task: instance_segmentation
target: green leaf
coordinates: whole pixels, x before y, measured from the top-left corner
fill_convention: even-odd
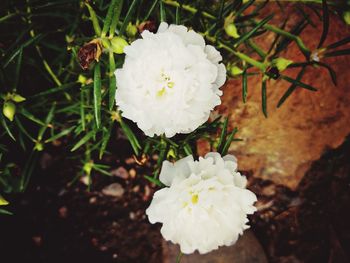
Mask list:
[[[35,167],[36,167],[38,156],[38,152],[33,150],[27,160],[21,175],[21,179],[19,191],[22,192],[27,188],[29,181],[33,173]]]
[[[178,25],[180,24],[180,8],[178,7],[176,7],[175,18],[175,24]]]
[[[281,78],[293,84],[297,84],[296,85],[308,90],[313,91],[317,91],[317,89],[309,85],[299,81],[300,80],[294,79],[293,79],[287,76],[281,75]]]
[[[326,64],[327,63],[319,62],[315,62],[316,65],[318,65],[327,69],[334,85],[336,86],[337,84],[336,74],[332,67]]]
[[[222,157],[223,156],[227,155],[229,148],[230,147],[235,135],[238,131],[237,127],[235,127],[232,132],[231,132],[227,138],[224,146],[221,152]]]
[[[9,215],[13,215],[13,213],[4,209],[0,209],[0,214]]]
[[[139,155],[139,151],[141,148],[140,144],[137,138],[133,132],[127,124],[121,119],[119,123],[120,123],[121,127],[122,128],[130,143],[134,151],[135,155]]]
[[[279,108],[286,100],[294,91],[297,87],[298,85],[293,83],[284,94],[279,101],[277,105],[277,108]],[[303,66],[301,70],[298,74],[296,80],[300,81],[303,76],[305,72],[306,66]]]
[[[34,142],[35,140],[27,131],[23,126],[19,120],[19,119],[16,115],[15,120],[16,124],[21,132],[25,135],[32,141]]]
[[[323,55],[326,57],[332,57],[337,56],[350,55],[350,49],[342,49],[344,50],[340,50],[328,52]]]
[[[223,125],[219,140],[217,148],[217,152],[221,152],[224,146],[226,139],[227,133],[228,121],[228,117],[226,117],[224,122]]]
[[[71,83],[63,84],[63,85],[48,89],[48,90],[38,93],[30,97],[31,98],[36,98],[61,92],[76,86],[77,84],[77,82],[69,82]]]
[[[84,95],[85,91],[81,89],[80,92],[80,116],[82,128],[84,131],[86,127],[85,115],[85,111],[84,107],[85,105],[85,97]]]
[[[46,117],[44,125],[40,128],[37,139],[39,140],[37,141],[41,141],[45,132],[48,127],[48,126],[52,120],[53,119],[56,106],[56,102],[54,102],[51,107]]]
[[[143,21],[144,21],[148,20],[153,11],[158,3],[159,0],[153,0],[153,2],[148,12],[144,18]]]
[[[119,35],[122,35],[124,32],[128,24],[132,18],[132,16],[136,7],[137,7],[138,0],[133,0],[133,1],[130,6],[124,20],[120,29],[120,31]]]
[[[270,15],[258,23],[256,25],[252,30],[243,35],[235,42],[234,43],[235,46],[237,46],[242,43],[248,39],[261,28],[269,21],[273,18],[273,15]]]
[[[19,113],[29,120],[30,120],[40,125],[40,126],[44,126],[45,124],[44,122],[37,118],[31,113],[23,107],[21,107],[19,111]]]
[[[328,50],[329,49],[333,49],[341,46],[346,44],[350,42],[350,36],[347,37],[341,40],[336,42],[329,45],[328,45],[326,49]]]
[[[144,177],[152,183],[154,183],[156,185],[160,187],[164,187],[165,185],[158,179],[154,178],[150,176],[145,175]]]
[[[8,19],[9,19],[19,14],[17,13],[10,13],[12,14],[8,14],[4,16],[0,17],[0,23],[1,23],[7,20]]]
[[[110,4],[108,9],[107,14],[104,20],[104,23],[101,35],[101,37],[105,37],[110,27],[112,20],[113,16],[115,13],[115,7],[117,3],[118,0],[112,0]]]
[[[102,140],[101,146],[99,152],[99,159],[102,159],[102,157],[105,151],[110,138],[111,133],[112,131],[113,123],[112,121],[109,125],[108,129],[105,128],[103,129]]]
[[[183,147],[185,154],[189,155],[193,155],[193,152],[189,144],[187,143],[185,143]]]
[[[21,66],[22,62],[23,48],[21,48],[18,55],[17,59],[16,68],[15,78],[13,88],[15,90],[17,89],[20,73]]]
[[[95,65],[94,72],[94,88],[93,92],[94,104],[94,111],[95,121],[97,129],[99,129],[101,125],[101,78],[100,63],[98,63]]]
[[[329,13],[328,9],[327,0],[322,0],[323,18],[322,16],[323,24],[323,29],[321,37],[318,45],[317,48],[320,48],[323,44],[326,39],[326,38],[328,34],[329,26]]]
[[[76,150],[91,139],[95,134],[95,131],[91,131],[89,132],[77,142],[71,150],[71,152],[75,151]]]
[[[101,35],[101,30],[96,13],[95,12],[91,6],[86,1],[85,4],[87,7],[90,15],[90,19],[93,25],[94,30],[96,35],[99,36]]]
[[[253,4],[254,4],[255,0],[249,0],[249,1],[242,5],[239,10],[237,10],[236,14],[235,12],[235,17],[239,17],[243,12]]]
[[[121,12],[122,10],[123,4],[123,0],[117,0],[117,2],[115,6],[113,14],[114,14],[113,18],[112,19],[110,27],[109,32],[110,37],[113,37],[116,30],[117,25],[119,21]]]
[[[39,34],[34,37],[31,38],[22,44],[16,49],[12,52],[7,55],[4,59],[2,63],[3,68],[6,68],[13,59],[21,53],[24,48],[28,46],[42,38],[44,36],[41,34]]]
[[[4,118],[1,112],[0,115],[0,120],[2,125],[9,136],[15,141],[17,140],[15,138],[8,126],[5,119]]]
[[[262,84],[261,93],[262,105],[262,109],[263,113],[266,118],[268,117],[267,110],[267,103],[266,86],[266,80],[263,80]]]
[[[103,169],[104,168],[106,167],[104,166],[101,167],[100,165],[96,164],[95,163],[92,167],[92,169],[96,170],[96,171],[101,173],[102,174],[109,176],[111,176],[111,173],[110,172]],[[109,168],[108,165],[107,167]]]
[[[46,140],[45,139],[45,143],[48,143],[56,140],[71,133],[75,127],[74,126],[63,130],[55,135]]]
[[[162,1],[160,1],[160,22],[166,22],[166,14],[164,5]]]
[[[114,106],[116,90],[116,80],[114,72],[116,68],[115,62],[114,55],[112,51],[110,51],[109,54],[109,110],[112,110]]]

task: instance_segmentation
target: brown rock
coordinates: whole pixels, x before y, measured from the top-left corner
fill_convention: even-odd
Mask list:
[[[113,183],[109,185],[102,189],[102,193],[105,195],[115,197],[120,197],[124,194],[124,190],[122,186],[118,183]]]
[[[218,249],[206,254],[201,255],[197,252],[190,255],[183,255],[180,262],[183,263],[250,263],[266,263],[268,262],[265,254],[260,244],[252,232],[248,230],[244,232],[243,236],[241,236],[235,245],[231,246],[224,246]],[[179,246],[163,240],[163,263],[174,263],[180,251]]]
[[[223,114],[230,116],[230,124],[239,128],[238,137],[243,139],[243,142],[233,142],[230,152],[238,157],[240,170],[252,170],[255,176],[271,180],[278,184],[282,184],[295,189],[312,162],[319,159],[325,148],[335,148],[343,142],[346,135],[350,133],[350,83],[349,78],[350,56],[342,56],[334,58],[325,58],[320,61],[330,64],[337,74],[338,86],[334,86],[328,73],[324,68],[309,68],[301,80],[319,89],[316,93],[298,87],[295,91],[279,109],[276,108],[277,103],[286,90],[290,87],[290,83],[283,80],[269,81],[267,85],[267,92],[268,118],[264,117],[261,110],[261,76],[249,77],[248,82],[248,97],[246,105],[242,101],[241,92],[241,81],[237,79],[229,80],[224,88],[223,102],[218,111]],[[322,31],[322,23],[313,12],[308,12],[316,27],[308,26],[301,35],[304,42],[311,50],[317,45]],[[350,29],[336,15],[331,15],[330,29],[325,45],[335,42],[350,35]],[[281,53],[282,57],[298,62],[306,61],[294,43],[289,46],[288,50]],[[264,12],[276,14],[271,24],[278,25],[285,19],[285,14],[277,10],[277,4],[270,3]],[[293,4],[285,5],[285,12],[291,17],[287,29],[302,19]],[[266,51],[274,38],[274,33],[270,33],[255,40]],[[283,74],[295,78],[300,69],[287,69]]]
[[[129,174],[127,170],[123,167],[120,167],[116,169],[111,171],[111,175],[114,176],[124,179],[127,179],[129,176]]]

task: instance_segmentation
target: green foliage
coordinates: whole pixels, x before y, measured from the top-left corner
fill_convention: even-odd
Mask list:
[[[68,142],[66,146],[74,156],[83,156],[82,167],[79,176],[86,175],[90,178],[92,171],[108,175],[108,167],[95,163],[94,160],[101,159],[106,152],[113,130],[122,131],[130,143],[136,158],[147,160],[154,155],[158,156],[154,175],[145,177],[154,183],[160,185],[157,178],[163,159],[175,160],[190,154],[196,155],[196,142],[200,139],[207,140],[213,148],[225,155],[238,130],[235,128],[228,133],[228,118],[224,122],[219,118],[206,123],[190,134],[177,135],[172,138],[161,136],[146,138],[130,121],[122,119],[115,105],[116,80],[113,72],[123,64],[124,58],[119,44],[125,45],[139,36],[135,29],[143,22],[151,20],[158,25],[160,21],[187,25],[203,35],[208,42],[216,46],[223,54],[226,65],[230,64],[241,70],[242,80],[242,99],[246,103],[248,92],[248,80],[250,76],[260,74],[262,78],[261,90],[262,112],[267,117],[267,94],[269,79],[273,78],[292,83],[281,99],[276,107],[280,107],[298,87],[313,91],[317,89],[301,81],[307,66],[325,67],[336,85],[335,71],[325,61],[318,61],[324,57],[348,55],[350,50],[342,47],[350,41],[349,37],[324,47],[329,28],[329,12],[340,8],[329,1],[308,1],[313,9],[322,13],[323,29],[317,50],[310,50],[301,39],[300,34],[308,24],[312,23],[307,15],[289,31],[270,23],[272,14],[261,20],[257,18],[265,6],[265,1],[206,1],[205,6],[202,1],[194,0],[190,1],[156,0],[149,1],[133,0],[102,0],[91,1],[71,0],[27,0],[25,1],[5,1],[0,3],[0,28],[3,41],[0,44],[0,92],[2,96],[0,118],[1,157],[5,154],[9,156],[0,163],[0,193],[21,192],[25,190],[33,173],[40,151],[66,138]],[[301,67],[300,73],[296,79],[276,72],[276,61],[281,61],[279,54],[289,46],[294,41],[305,56],[305,61],[294,63],[283,63],[283,70],[288,67]],[[80,48],[87,43],[94,43],[98,50],[93,56],[86,71],[79,64]],[[267,52],[254,42],[255,37],[271,32],[276,36]],[[7,149],[19,146],[27,161],[14,163]],[[17,177],[13,175],[15,170],[19,170],[21,175]]]

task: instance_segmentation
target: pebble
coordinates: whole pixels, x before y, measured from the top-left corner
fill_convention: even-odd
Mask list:
[[[68,214],[68,210],[67,207],[64,206],[62,207],[58,210],[59,216],[59,217],[63,218],[67,218]]]
[[[125,163],[129,165],[131,165],[135,163],[135,159],[131,157],[126,159],[125,158]]]
[[[120,167],[111,171],[111,175],[114,176],[124,179],[124,180],[128,178],[129,176],[129,174],[127,170],[123,167]]]
[[[83,184],[88,186],[89,184],[89,177],[88,176],[84,176],[80,178],[80,182],[83,183]]]
[[[132,212],[129,213],[129,217],[131,220],[135,220],[136,218],[136,213]]]
[[[89,203],[92,204],[96,203],[97,199],[96,197],[92,197],[89,199]]]
[[[113,183],[107,186],[102,189],[102,193],[107,196],[118,197],[119,197],[123,196],[124,192],[124,190],[121,184],[117,183]]]
[[[132,169],[129,170],[129,175],[130,173],[131,178],[135,178],[136,176],[136,170],[132,168]]]

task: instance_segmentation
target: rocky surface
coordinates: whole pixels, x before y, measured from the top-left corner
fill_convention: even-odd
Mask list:
[[[254,235],[253,232],[248,230],[241,236],[235,245],[231,246],[223,246],[218,249],[206,254],[201,255],[197,252],[189,255],[183,255],[180,262],[183,263],[228,263],[226,262],[235,263],[266,263],[268,262],[264,252],[260,244]],[[163,248],[163,263],[175,263],[180,251],[178,246],[171,243],[163,240],[162,246]]]
[[[255,176],[273,181],[295,189],[313,161],[318,160],[326,148],[335,148],[343,142],[346,135],[350,133],[350,78],[348,74],[350,65],[350,56],[344,57],[328,58],[321,60],[331,65],[337,74],[337,86],[334,86],[328,73],[324,68],[315,68],[309,67],[302,81],[319,89],[316,93],[300,88],[295,91],[280,108],[276,108],[278,101],[291,84],[282,80],[272,80],[267,83],[268,119],[263,116],[261,108],[261,76],[248,77],[248,99],[246,105],[242,101],[241,79],[230,79],[224,88],[223,103],[218,109],[219,113],[230,116],[230,124],[239,128],[238,137],[243,138],[242,142],[233,143],[230,151],[238,157],[240,170],[252,170]],[[309,14],[316,27],[308,26],[301,35],[304,42],[311,50],[317,46],[322,29],[322,24],[312,11],[305,9]],[[332,15],[329,34],[325,43],[327,45],[350,35],[350,27],[345,25],[338,17]],[[301,19],[301,15],[295,5],[284,5],[285,13],[276,12],[271,23],[277,25],[284,19],[286,12],[294,19],[289,19],[287,29],[291,27]],[[305,60],[295,44],[291,44],[287,51],[280,55],[297,63]],[[275,35],[271,33],[255,41],[267,50]],[[300,69],[288,69],[282,73],[295,78]],[[277,5],[270,3],[262,17],[276,10]]]

